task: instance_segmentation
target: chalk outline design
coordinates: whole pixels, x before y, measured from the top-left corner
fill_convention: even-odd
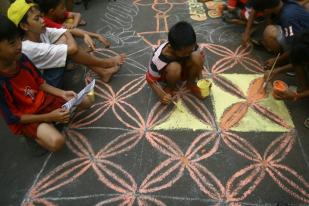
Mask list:
[[[102,99],[92,107],[92,112],[81,112],[76,115],[66,133],[68,139],[67,146],[77,157],[61,165],[39,180],[31,189],[24,205],[34,205],[39,204],[54,205],[47,195],[51,192],[59,189],[71,183],[91,169],[95,172],[100,182],[108,188],[114,190],[117,195],[97,203],[97,205],[111,205],[115,204],[132,205],[136,202],[139,206],[150,202],[156,205],[166,205],[159,199],[151,194],[172,187],[183,175],[186,170],[199,189],[209,198],[216,202],[240,203],[253,193],[267,175],[272,178],[279,187],[295,198],[306,203],[309,202],[308,191],[308,182],[294,170],[282,163],[293,147],[296,139],[295,133],[293,129],[274,139],[268,146],[263,154],[259,153],[252,144],[242,137],[232,131],[220,129],[204,104],[189,93],[184,86],[180,87],[176,98],[181,98],[185,105],[200,111],[198,118],[212,127],[214,131],[201,131],[184,152],[171,138],[157,131],[151,130],[151,128],[167,119],[171,113],[171,109],[167,106],[162,106],[159,101],[153,107],[145,121],[137,109],[126,100],[137,94],[145,87],[144,75],[141,75],[127,83],[116,93],[110,85],[100,82],[96,86],[95,94]],[[145,178],[139,186],[133,176],[126,171],[122,166],[111,161],[110,158],[132,150],[142,139],[146,140],[156,151],[168,157],[151,171]],[[99,119],[103,118],[108,110],[111,110],[117,119],[127,130],[95,153],[87,139],[77,130],[92,124]],[[214,156],[223,143],[233,151],[251,162],[251,163],[233,174],[225,184],[218,179],[212,171],[203,165],[202,161]],[[227,52],[219,45],[221,53]],[[203,44],[210,49],[215,46]],[[90,82],[92,77],[88,76],[86,81]],[[232,59],[240,59],[235,54]],[[217,72],[220,69],[212,69]]]
[[[171,109],[167,106],[163,106],[158,102],[154,105],[145,120],[136,107],[128,101],[132,96],[136,96],[144,89],[146,84],[143,75],[138,75],[134,79],[124,84],[116,93],[110,85],[98,81],[95,90],[96,95],[100,100],[92,107],[90,112],[81,112],[76,114],[65,133],[67,137],[67,146],[77,157],[60,165],[43,176],[31,187],[22,205],[32,206],[41,204],[48,206],[56,205],[57,198],[52,198],[48,195],[63,188],[67,185],[71,184],[90,170],[94,172],[101,184],[116,193],[95,204],[98,206],[103,205],[131,205],[135,203],[139,205],[155,204],[159,206],[166,205],[160,197],[154,193],[173,187],[182,177],[185,171],[189,172],[190,177],[207,199],[211,199],[213,203],[224,203],[239,205],[249,197],[262,182],[267,175],[284,191],[299,201],[309,204],[308,183],[298,172],[284,164],[284,160],[295,145],[296,135],[293,129],[286,133],[282,133],[269,144],[264,152],[259,152],[248,140],[237,133],[229,131],[229,127],[222,130],[213,117],[211,113],[203,103],[190,94],[184,85],[180,86],[176,98],[181,98],[187,108],[193,108],[201,112],[194,113],[202,121],[212,127],[213,131],[200,131],[185,151],[170,137],[158,131],[150,130],[156,125],[161,123],[167,119],[171,113]],[[220,57],[218,61],[214,63],[210,70],[206,69],[205,73],[221,84],[226,86],[235,95],[245,96],[228,81],[218,75],[229,70],[238,65],[252,73],[260,73],[261,69],[259,63],[248,56],[251,51],[238,49],[234,52],[223,46],[212,44],[202,44],[208,51],[216,54]],[[110,159],[130,151],[138,145],[141,140],[145,140],[159,153],[166,156],[165,160],[157,165],[144,179],[139,186],[134,177],[120,165]],[[90,129],[93,124],[106,115],[109,110],[124,127],[120,135],[96,152],[85,136],[78,131],[84,128]],[[204,161],[216,155],[223,143],[226,146],[250,163],[230,176],[224,184],[210,169],[206,167]],[[131,59],[131,65],[144,71],[144,66]],[[94,76],[90,72],[85,81],[90,82]],[[113,55],[111,50],[108,55]]]

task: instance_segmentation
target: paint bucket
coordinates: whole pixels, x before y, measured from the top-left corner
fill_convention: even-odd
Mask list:
[[[211,82],[205,79],[202,79],[198,81],[197,84],[198,88],[200,89],[201,95],[204,98],[208,96],[209,96],[211,84]]]
[[[91,90],[87,95],[90,99],[90,100],[94,102],[95,100],[95,95],[94,90]]]
[[[280,80],[277,80],[273,82],[273,95],[275,98],[276,94],[282,93],[288,90],[288,85],[284,82]]]

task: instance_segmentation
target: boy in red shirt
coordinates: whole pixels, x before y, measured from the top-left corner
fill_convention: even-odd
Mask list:
[[[0,14],[0,104],[0,113],[2,114],[12,133],[34,139],[39,145],[48,150],[54,152],[58,150],[64,145],[65,139],[63,135],[54,127],[53,122],[66,123],[70,121],[70,112],[61,108],[64,103],[77,95],[72,91],[65,91],[51,86],[44,81],[36,67],[32,63],[25,55],[21,53],[21,41],[18,30],[14,24],[6,17]],[[92,102],[88,97],[81,103],[80,108],[86,108],[91,106]]]
[[[64,28],[70,29],[75,28],[80,25],[84,25],[87,23],[81,18],[81,14],[76,12],[68,11],[66,10],[65,1],[66,0],[35,0],[33,1],[39,5],[41,10],[44,14],[48,14],[46,17],[45,22],[46,20],[46,26],[50,27],[52,26],[49,26],[54,24],[58,26],[60,25],[63,29]]]
[[[69,29],[73,36],[83,38],[85,42],[90,48],[95,49],[95,45],[92,39],[93,38],[97,39],[100,42],[106,47],[108,48],[111,44],[105,37],[96,33],[90,32],[80,29],[76,28],[82,21],[79,13],[67,12],[65,6],[65,0],[37,0],[35,1],[38,5],[40,10],[44,15],[43,20],[44,18],[44,23],[46,27],[55,28],[64,28]]]

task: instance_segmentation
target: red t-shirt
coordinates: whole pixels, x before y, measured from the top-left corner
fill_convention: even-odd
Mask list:
[[[231,7],[236,7],[238,3],[240,3],[244,5],[246,4],[248,0],[228,0],[227,5]]]
[[[35,114],[40,108],[43,104],[45,99],[45,92],[39,89],[41,85],[45,82],[40,73],[30,61],[26,56],[22,55],[21,59],[18,61],[17,66],[18,72],[13,75],[8,75],[0,73],[0,110],[11,130],[15,134],[20,134],[21,125],[20,122],[20,117],[25,114]]]
[[[58,29],[63,27],[63,25],[62,25],[64,22],[68,17],[69,16],[69,12],[66,11],[64,14],[64,18],[63,19],[55,20],[54,20],[45,16],[43,17],[45,26],[47,27],[54,28],[58,28]]]

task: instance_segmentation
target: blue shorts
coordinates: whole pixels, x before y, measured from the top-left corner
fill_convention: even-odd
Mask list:
[[[48,69],[44,70],[42,75],[44,79],[45,79],[47,83],[55,87],[60,88],[62,87],[63,83],[63,78],[65,67],[60,67],[62,68],[58,68]]]

